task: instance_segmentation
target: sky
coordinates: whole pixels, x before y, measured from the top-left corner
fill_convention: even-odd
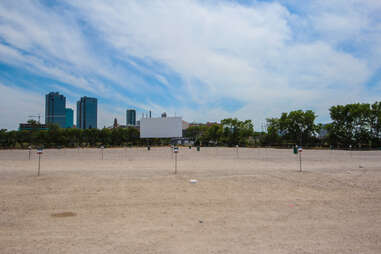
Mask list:
[[[111,126],[115,116],[122,125],[126,120],[126,108],[136,108],[139,117],[151,109],[153,117],[159,117],[163,111],[170,116],[177,115],[190,122],[220,121],[225,118],[236,117],[242,120],[250,119],[254,121],[254,128],[259,131],[266,118],[279,117],[281,113],[299,109],[312,110],[318,115],[317,122],[330,122],[329,109],[332,105],[362,102],[372,103],[381,100],[381,7],[380,0],[282,0],[274,1],[236,0],[113,0],[106,1],[92,0],[81,1],[73,0],[1,0],[0,5],[0,128],[17,129],[19,123],[28,121],[30,115],[41,114],[44,120],[45,94],[52,91],[57,91],[66,96],[67,106],[76,110],[75,105],[81,96],[98,97],[98,127]]]

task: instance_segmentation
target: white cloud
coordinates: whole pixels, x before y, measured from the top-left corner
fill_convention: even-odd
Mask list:
[[[246,102],[249,109],[240,110],[246,114],[241,116],[255,118],[258,113],[252,101],[257,101],[264,105],[264,112],[268,112],[267,108],[277,106],[276,112],[290,109],[289,105],[304,106],[311,102],[311,107],[319,107],[319,101],[331,98],[330,104],[335,105],[337,94],[366,89],[363,85],[372,74],[367,61],[335,48],[330,42],[317,39],[310,42],[293,41],[296,32],[288,25],[293,15],[284,7],[276,3],[258,3],[248,7],[232,4],[222,3],[215,5],[193,1],[115,1],[110,3],[91,1],[72,2],[88,22],[94,25],[109,43],[125,55],[133,55],[140,58],[151,58],[164,63],[180,74],[188,82],[184,94],[189,93],[193,100],[200,104],[205,101],[228,96]],[[368,18],[356,13],[357,19],[351,21],[350,16],[326,14],[322,11],[310,20],[314,29],[325,30],[338,40],[350,37],[369,23]],[[207,116],[213,118],[215,111],[206,109]],[[192,80],[199,80],[203,85],[195,84]],[[343,35],[336,35],[336,30],[343,31]],[[336,96],[327,96],[331,93]]]
[[[8,63],[22,66],[109,99],[113,98],[119,102],[160,112],[164,111],[183,114],[186,120],[219,120],[224,117],[237,116],[244,119],[250,118],[260,122],[265,118],[275,116],[284,111],[305,108],[316,110],[323,120],[327,119],[329,105],[359,101],[369,98],[371,91],[364,85],[380,66],[381,46],[381,21],[376,15],[381,8],[380,1],[338,0],[306,1],[282,0],[278,2],[253,2],[246,6],[223,1],[160,1],[156,0],[70,1],[70,7],[59,11],[49,9],[38,2],[26,1],[23,8],[16,8],[20,5],[9,1],[0,5],[0,35],[10,46],[0,45],[0,56]],[[155,86],[133,74],[122,65],[113,63],[102,49],[95,50],[90,42],[93,38],[88,35],[90,29],[104,45],[100,45],[117,58],[125,60],[141,74],[152,77],[161,83],[163,87]],[[149,90],[151,95],[164,98],[168,94],[182,102],[177,106],[161,104],[152,99],[127,98],[117,90],[123,89],[143,96]],[[244,106],[234,113],[220,106],[211,107],[209,102],[225,98],[241,101]],[[108,110],[103,110],[102,122],[110,122],[113,115],[123,116],[124,110],[101,104]],[[178,83],[172,83],[166,76],[174,73],[180,77]],[[131,56],[153,66],[144,67],[131,60]],[[114,81],[113,85],[104,84],[98,77],[102,77]],[[350,45],[351,50],[346,49],[344,45]],[[291,12],[286,6],[291,7],[295,10]],[[24,51],[34,53],[25,55]],[[160,65],[160,69],[156,69],[155,65]]]

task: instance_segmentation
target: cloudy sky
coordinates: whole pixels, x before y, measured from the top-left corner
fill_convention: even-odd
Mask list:
[[[0,128],[16,129],[19,122],[25,122],[29,115],[40,113],[44,116],[44,95],[51,91],[58,91],[67,97],[67,105],[75,110],[74,104],[82,95],[98,97],[98,127],[111,125],[114,117],[125,124],[125,109],[133,107],[139,112],[152,110],[154,117],[165,111],[169,115],[181,115],[186,121],[217,121],[229,117],[254,120],[257,131],[266,118],[277,116],[282,112],[299,109],[312,109],[319,115],[318,122],[329,122],[329,107],[333,105],[358,102],[373,102],[381,99],[381,0],[280,0],[276,1],[230,0],[116,0],[106,1],[2,0],[0,4]]]

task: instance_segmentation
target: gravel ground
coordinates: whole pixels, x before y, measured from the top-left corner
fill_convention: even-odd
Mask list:
[[[381,253],[381,151],[363,152],[316,150],[306,150],[302,152],[303,171],[299,173],[299,160],[290,150],[230,148],[202,148],[199,153],[195,149],[181,148],[177,158],[178,172],[174,176],[175,158],[168,148],[153,148],[149,151],[143,148],[105,149],[102,157],[100,149],[45,149],[41,161],[41,175],[37,177],[37,156],[33,150],[30,161],[26,150],[0,150],[0,253],[224,253]],[[190,179],[197,179],[198,183],[189,183]]]

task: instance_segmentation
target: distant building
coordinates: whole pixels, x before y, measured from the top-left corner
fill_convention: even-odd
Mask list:
[[[134,109],[128,109],[126,112],[126,125],[129,126],[136,126],[136,110]]]
[[[203,123],[191,122],[193,123],[188,123],[188,129],[189,127],[200,126],[207,126],[209,127],[213,125],[220,124],[217,122],[211,122]]]
[[[20,131],[27,130],[48,130],[48,128],[46,124],[41,124],[37,123],[37,124],[24,123],[20,123],[19,125],[19,129]]]
[[[204,124],[200,123],[192,122],[193,123],[189,123],[189,127],[187,128],[197,126],[201,126]]]
[[[57,92],[50,92],[50,93],[46,95],[45,108],[45,124],[57,124],[62,128],[64,128],[66,124],[66,100],[65,96],[61,95]]]
[[[84,129],[88,129],[97,128],[97,99],[95,98],[88,97],[84,96],[86,97],[81,97],[81,98],[77,103],[77,128]]]
[[[191,125],[187,122],[183,120],[182,123],[182,129],[185,130],[189,128],[190,126]]]
[[[65,109],[66,121],[65,128],[73,128],[74,114],[73,116],[74,112],[73,114],[73,109],[69,108],[67,108]]]

